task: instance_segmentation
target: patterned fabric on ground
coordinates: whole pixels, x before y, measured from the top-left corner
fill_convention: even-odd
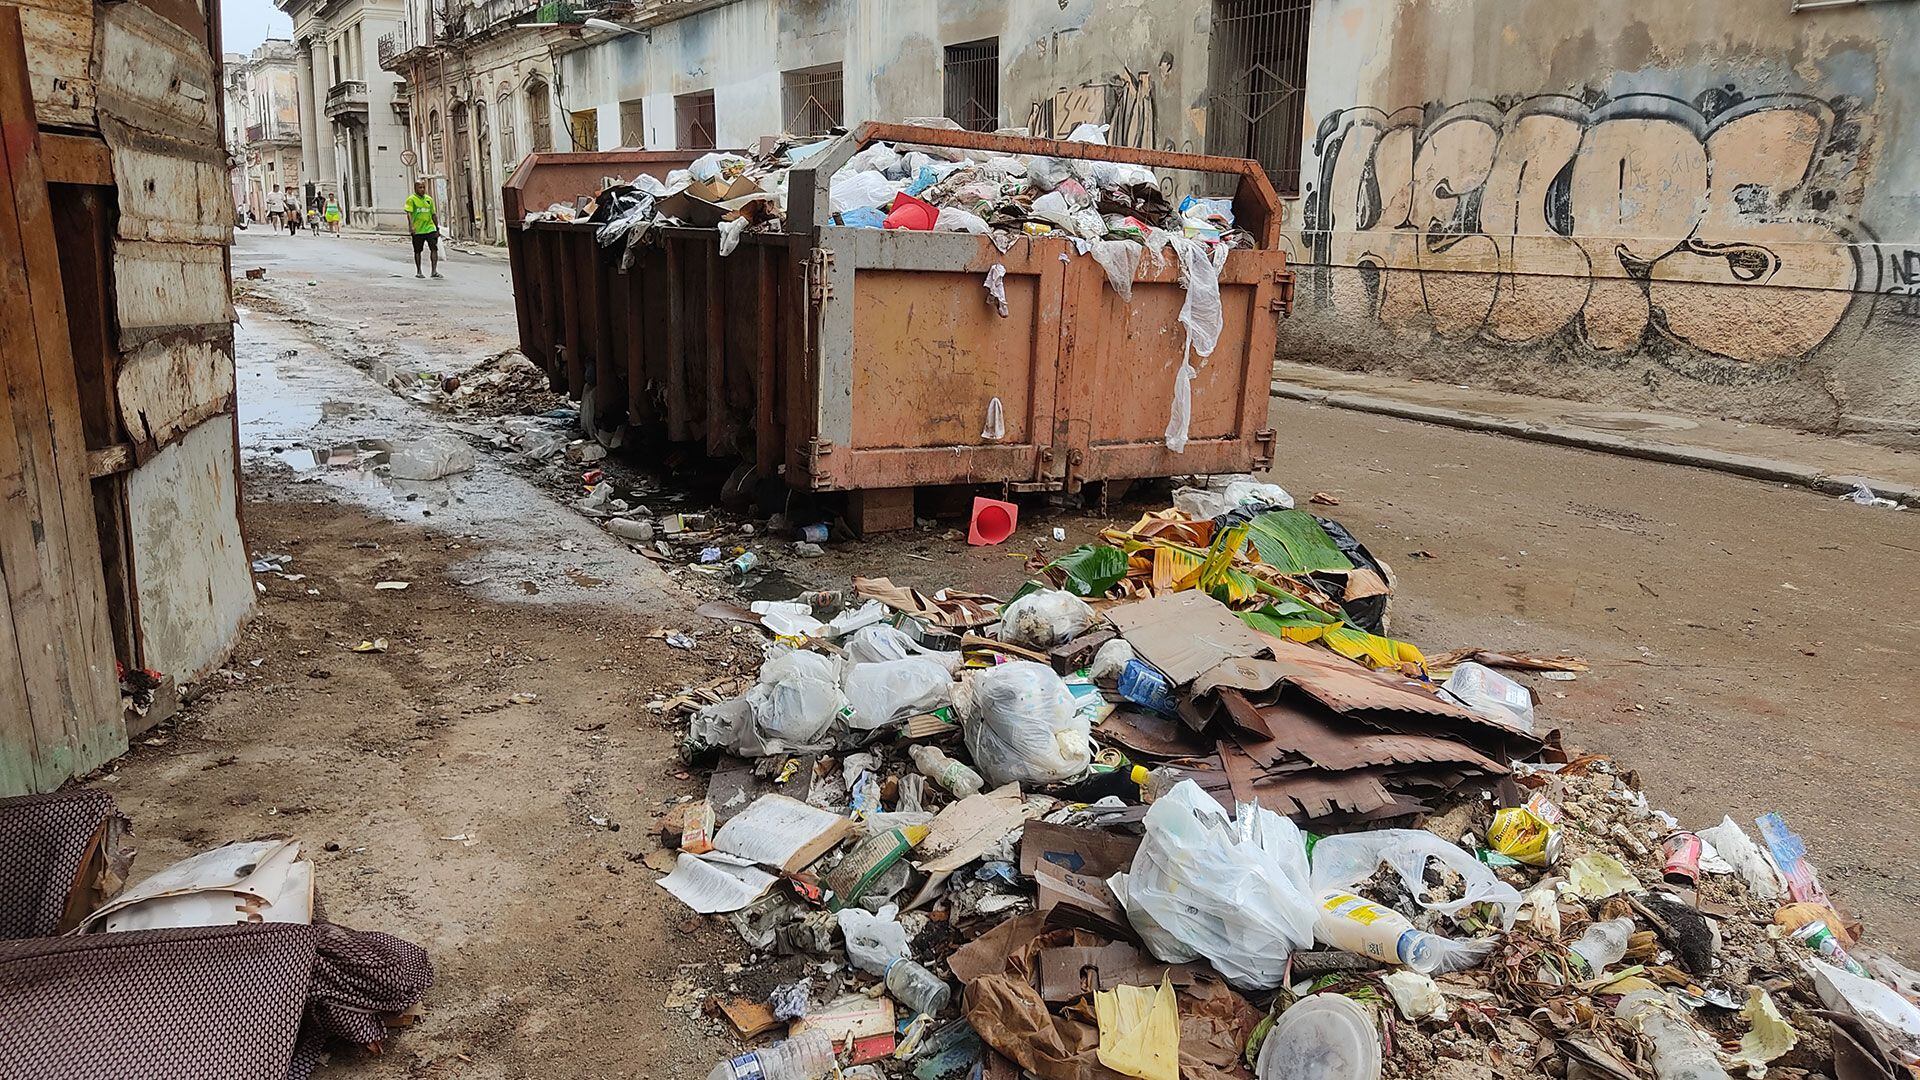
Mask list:
[[[67,791],[0,799],[0,940],[48,936],[63,931],[62,918],[77,881],[96,849],[96,843],[118,838],[120,821],[110,794],[96,790],[72,789]]]

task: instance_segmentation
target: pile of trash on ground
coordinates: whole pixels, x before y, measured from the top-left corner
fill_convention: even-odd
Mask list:
[[[1057,558],[1005,602],[955,584],[934,592],[858,577],[848,591],[701,609],[767,635],[758,676],[691,690],[652,707],[684,728],[684,755],[711,772],[706,797],[672,804],[659,819],[673,859],[658,885],[695,912],[730,923],[753,953],[748,978],[697,995],[752,1048],[712,1069],[713,1079],[826,1077],[1347,1080],[1399,1077],[1920,1078],[1920,976],[1874,946],[1820,882],[1809,854],[1781,817],[1684,823],[1651,806],[1622,764],[1569,750],[1542,722],[1533,693],[1497,668],[1579,672],[1578,659],[1469,652],[1431,659],[1385,625],[1393,574],[1336,523],[1299,509],[1271,484],[1177,491],[1176,503]]]

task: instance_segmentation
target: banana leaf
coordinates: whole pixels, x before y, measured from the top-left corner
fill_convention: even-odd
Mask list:
[[[1252,519],[1245,528],[1261,560],[1289,574],[1302,574],[1320,571],[1344,571],[1353,569],[1353,564],[1311,514],[1297,510],[1280,510],[1262,514]]]
[[[1235,567],[1247,540],[1248,527],[1243,525],[1228,529],[1218,535],[1204,560],[1200,563],[1192,585],[1228,605],[1236,605],[1261,593],[1260,583],[1249,574]]]
[[[1128,554],[1115,546],[1100,545],[1083,545],[1057,558],[1047,566],[1047,570],[1061,575],[1063,589],[1081,597],[1098,597],[1104,595],[1128,573]]]

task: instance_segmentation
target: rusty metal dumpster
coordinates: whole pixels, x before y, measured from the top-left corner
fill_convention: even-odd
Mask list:
[[[595,241],[595,225],[524,220],[567,183],[603,173],[665,173],[693,155],[632,152],[532,156],[514,175],[503,193],[523,351],[602,422],[750,460],[799,489],[864,493],[855,508],[869,527],[910,519],[912,488],[931,485],[997,484],[1016,491],[1077,490],[1089,482],[1256,469],[1271,462],[1274,434],[1265,424],[1278,319],[1291,307],[1292,275],[1278,249],[1278,200],[1255,161],[897,125],[865,124],[789,172],[786,231],[744,235],[739,247],[723,258],[715,229],[661,228],[625,273]],[[1162,270],[1141,265],[1130,302],[1121,301],[1094,260],[1057,237],[1021,237],[1003,254],[988,237],[832,225],[828,209],[828,178],[858,150],[874,142],[1113,161],[1238,178],[1235,215],[1260,246],[1232,251],[1219,273],[1224,328],[1214,353],[1196,362],[1189,443],[1182,454],[1164,444],[1176,372],[1186,335],[1178,319],[1185,293],[1172,260]],[[1004,266],[1007,313],[1003,316],[982,285],[990,269]],[[990,404],[996,398],[1005,434],[995,440],[983,434]],[[905,513],[860,511],[909,499]]]

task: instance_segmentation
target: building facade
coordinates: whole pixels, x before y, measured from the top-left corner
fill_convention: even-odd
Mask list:
[[[415,176],[427,179],[440,207],[443,225],[457,239],[504,243],[499,199],[501,186],[525,153],[554,149],[554,48],[582,33],[576,25],[524,25],[540,21],[541,4],[527,0],[408,0],[404,25],[380,43],[381,65],[405,79]]]
[[[405,232],[404,201],[410,190],[410,170],[403,157],[408,147],[407,103],[402,83],[379,66],[379,41],[397,29],[406,13],[402,0],[275,0],[294,22],[294,69],[301,109],[301,162],[308,181],[301,191],[304,196],[332,193],[339,199],[349,227]]]
[[[223,68],[225,87],[225,117],[237,210],[253,221],[266,221],[265,196],[269,190],[304,189],[306,174],[302,168],[302,102],[298,93],[293,42],[281,39],[268,39],[250,55],[227,54]]]

